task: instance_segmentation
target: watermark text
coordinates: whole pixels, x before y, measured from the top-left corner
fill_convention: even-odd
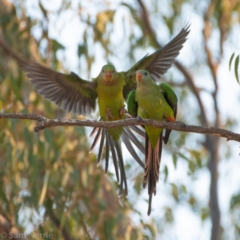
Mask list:
[[[0,232],[0,239],[26,239],[30,238],[35,239],[52,239],[53,237],[53,233],[39,233],[35,232],[28,234],[12,232],[10,232],[7,234],[6,232],[2,232],[1,234]]]

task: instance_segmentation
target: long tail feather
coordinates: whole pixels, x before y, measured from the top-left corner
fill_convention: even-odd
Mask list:
[[[99,127],[94,127],[89,136],[92,137],[94,134],[95,136],[95,134],[99,129]],[[101,118],[98,120],[101,121],[103,119]]]
[[[100,129],[98,127],[94,127],[90,134],[88,135],[91,137],[96,134],[96,132]]]
[[[127,136],[139,150],[143,153],[145,153],[145,150],[143,146],[136,137],[131,130],[132,129],[128,127],[124,127],[124,130],[123,131]],[[144,136],[145,138],[145,134],[144,132]],[[134,129],[133,131],[135,131]],[[127,145],[126,146],[127,148]]]
[[[105,140],[105,136],[106,132],[105,129],[102,129],[101,139],[99,148],[98,157],[98,166],[100,164],[101,160],[104,147]]]
[[[123,158],[122,154],[121,141],[114,141],[112,137],[109,133],[107,129],[102,128],[96,127],[91,131],[90,136],[95,136],[93,142],[91,146],[90,151],[92,151],[100,139],[100,143],[98,155],[98,164],[100,164],[104,148],[104,143],[106,147],[105,149],[106,153],[105,158],[105,172],[107,175],[109,164],[110,151],[111,151],[113,162],[117,180],[120,185],[119,191],[119,195],[121,195],[124,188],[126,196],[128,194],[128,190],[125,171]],[[130,153],[140,166],[144,168],[144,164],[139,157],[136,152],[133,146],[134,145],[142,152],[144,153],[144,147],[137,138],[134,133],[136,133],[142,137],[145,137],[145,133],[140,129],[135,126],[131,127],[124,127],[122,133],[121,138]]]
[[[109,163],[109,154],[111,150],[111,152],[117,180],[120,184],[119,196],[120,195],[121,195],[123,191],[123,189],[125,189],[125,193],[127,196],[128,190],[126,176],[123,159],[121,145],[121,141],[114,141],[113,139],[107,130],[108,129],[101,128],[97,128],[92,131],[93,132],[97,133],[96,134],[95,138],[91,147],[91,152],[99,140],[100,138],[100,143],[98,155],[98,163],[99,165],[101,161],[104,148],[104,143],[106,147],[105,166],[105,172],[107,175]],[[128,146],[129,144],[129,139],[127,142]],[[136,152],[135,151],[132,146],[133,151]],[[119,175],[119,170],[120,172],[120,178]],[[139,161],[141,162],[140,158]]]
[[[107,136],[108,140],[109,138],[110,145],[112,156],[114,166],[117,180],[119,183],[119,176],[118,165],[118,161],[114,145],[114,142],[112,138],[108,133]]]
[[[125,171],[123,159],[122,154],[121,143],[119,140],[118,142],[114,141],[116,150],[117,150],[117,152],[119,163],[120,173],[121,177],[120,186],[119,195],[123,194],[122,193],[123,185],[124,183],[125,188],[125,192],[126,196],[128,193],[128,189],[127,184]]]
[[[105,174],[109,173],[108,172],[109,160],[109,151],[110,153],[109,144],[110,144],[109,141],[109,137],[107,137],[108,133],[107,135],[107,131],[108,130],[104,129],[105,130],[106,140],[106,149],[105,164]]]
[[[98,132],[97,133],[92,144],[90,148],[90,152],[92,152],[92,151],[95,147],[99,140],[101,136],[102,132],[103,129],[101,128],[94,128],[94,132]],[[91,134],[90,135],[91,137]]]
[[[163,138],[165,144],[167,144],[170,134],[172,130],[168,129],[166,129],[165,132],[165,134]]]
[[[142,168],[144,168],[144,164],[138,156],[131,143],[128,137],[129,137],[128,132],[127,134],[125,130],[124,130],[121,138],[122,138],[123,141],[128,150],[133,157],[139,164]]]
[[[145,131],[142,130],[145,128],[140,128],[137,126],[130,126],[128,127],[136,133],[143,138],[145,138],[146,134],[145,135]]]
[[[161,158],[162,146],[162,132],[159,137],[158,141],[154,149],[153,149],[147,135],[146,137],[145,144],[146,142],[145,149],[145,171],[143,183],[143,188],[145,188],[147,184],[148,186],[149,204],[148,209],[148,215],[152,214],[151,213],[152,194],[156,195],[156,184],[159,178],[159,174]]]
[[[145,131],[143,131],[144,127],[145,126],[139,126],[141,127],[137,126],[134,125],[132,126],[127,127],[130,128],[132,130],[140,136],[145,139]],[[134,118],[127,112],[125,112],[125,119],[129,119]]]

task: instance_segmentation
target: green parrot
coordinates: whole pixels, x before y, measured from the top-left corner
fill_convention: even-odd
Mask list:
[[[170,68],[186,40],[189,33],[189,25],[186,25],[175,38],[172,39],[168,44],[149,55],[147,54],[126,72],[117,72],[112,64],[103,66],[101,71],[98,76],[91,81],[86,81],[73,72],[66,74],[60,73],[43,66],[31,60],[27,60],[14,51],[0,38],[0,47],[9,55],[14,58],[27,74],[37,92],[60,107],[65,111],[85,115],[90,113],[95,110],[97,99],[99,108],[101,121],[112,121],[125,119],[124,101],[127,97],[129,92],[136,88],[135,72],[139,69],[145,69],[149,71],[155,81],[158,81],[163,74]],[[144,153],[144,149],[132,131],[144,136],[146,135],[135,126],[132,127],[120,127],[112,129],[99,128],[97,127],[93,129],[91,136],[95,135],[91,149],[92,150],[100,139],[100,144],[98,156],[98,161],[101,161],[104,146],[106,146],[105,168],[106,174],[108,170],[109,153],[111,151],[117,179],[120,184],[120,195],[124,185],[127,196],[127,185],[121,146],[121,139],[131,154],[138,163],[144,168],[144,165],[133,148],[132,143]],[[120,181],[118,173],[118,164],[120,171]]]
[[[128,112],[133,116],[143,118],[152,119],[161,121],[166,120],[171,122],[175,122],[177,111],[177,103],[178,99],[172,88],[166,83],[162,83],[158,85],[153,81],[149,72],[145,70],[137,70],[136,73],[137,85],[137,89],[130,92],[127,102],[128,104]],[[145,144],[145,170],[143,184],[144,189],[148,184],[149,204],[148,211],[148,215],[150,215],[151,211],[152,194],[156,195],[156,184],[158,180],[159,176],[159,170],[160,166],[162,149],[163,133],[163,129],[151,126],[145,126],[146,133]],[[166,131],[164,142],[167,143],[170,132]]]

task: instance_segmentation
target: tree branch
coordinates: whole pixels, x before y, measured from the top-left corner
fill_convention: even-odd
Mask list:
[[[43,116],[35,114],[15,113],[0,113],[0,119],[17,119],[34,120],[38,122],[36,127],[34,127],[34,131],[38,132],[46,128],[61,126],[77,126],[96,127],[100,127],[109,129],[109,128],[139,125],[143,126],[147,125],[164,128],[165,129],[170,129],[178,131],[195,133],[213,135],[220,137],[223,137],[227,139],[227,141],[232,140],[240,142],[240,134],[238,134],[228,130],[212,127],[207,126],[203,126],[187,125],[181,122],[177,121],[173,123],[169,122],[162,122],[154,120],[148,119],[129,118],[124,120],[112,121],[104,121],[88,120],[66,119],[48,119]]]
[[[210,154],[210,160],[208,165],[210,173],[211,178],[210,185],[210,200],[209,202],[211,210],[211,214],[210,212],[212,223],[211,236],[211,240],[217,240],[221,239],[221,214],[219,205],[218,194],[218,180],[219,176],[218,169],[218,164],[220,160],[219,149],[219,139],[211,138],[208,136],[205,141],[205,145],[208,150]],[[215,116],[215,122],[214,126],[219,127],[221,123],[220,119],[220,115],[218,103],[217,99],[218,89],[218,85],[217,72],[220,62],[221,56],[217,61],[213,59],[213,55],[208,45],[208,41],[210,37],[212,32],[211,19],[213,15],[214,9],[216,8],[217,2],[216,0],[211,0],[206,11],[204,15],[204,25],[203,30],[204,48],[207,59],[208,67],[211,73],[214,86],[214,90],[212,96],[214,104]],[[220,45],[220,55],[222,54]]]

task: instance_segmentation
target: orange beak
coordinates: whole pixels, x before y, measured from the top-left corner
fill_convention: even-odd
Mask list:
[[[107,80],[111,80],[112,76],[112,73],[110,72],[106,72],[105,75]]]
[[[140,73],[136,73],[136,77],[138,81],[141,81],[142,79],[142,74]]]

